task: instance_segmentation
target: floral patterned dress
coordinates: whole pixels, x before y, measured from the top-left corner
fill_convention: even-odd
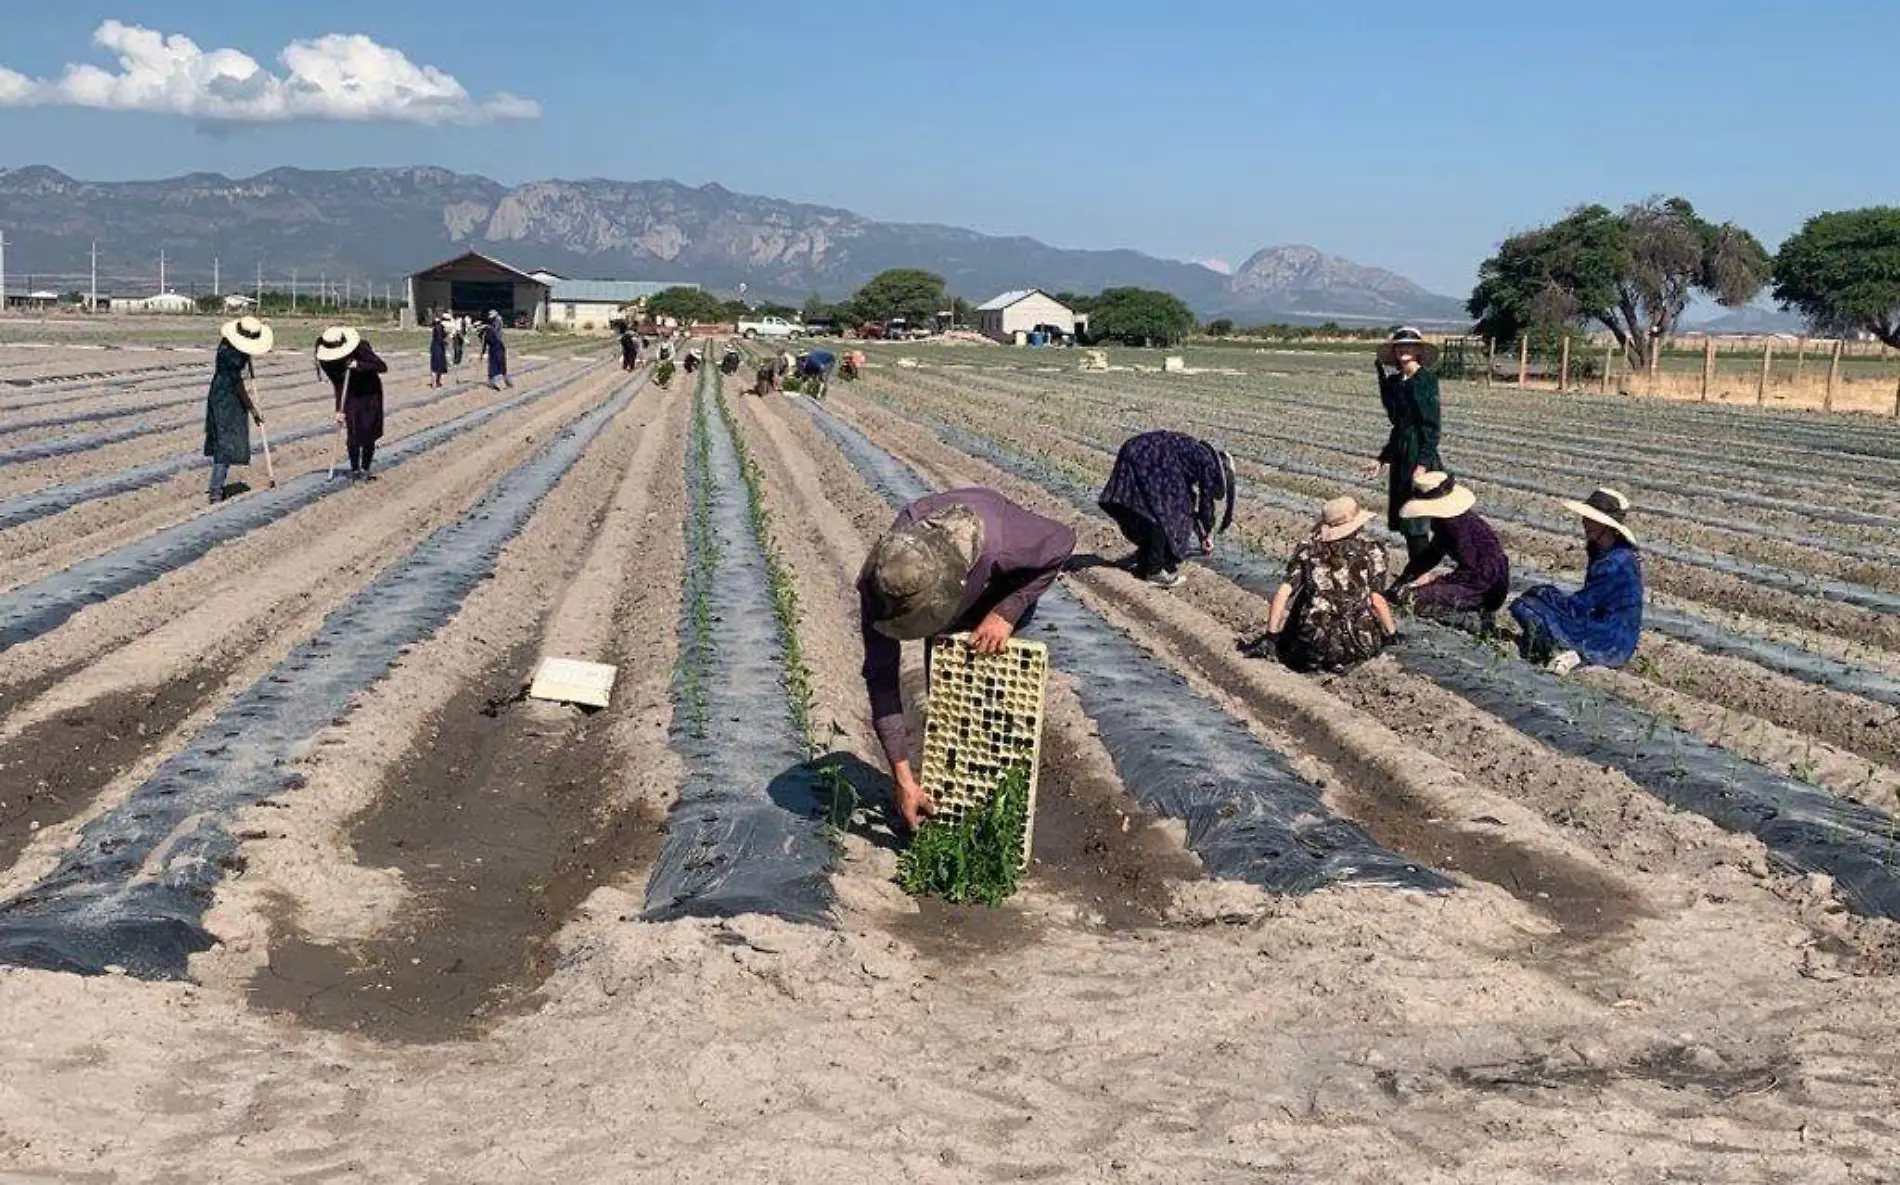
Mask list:
[[[1384,548],[1360,533],[1330,543],[1311,538],[1299,544],[1288,563],[1285,580],[1293,589],[1289,621],[1282,632],[1281,656],[1293,668],[1340,670],[1378,655],[1388,640],[1372,607],[1371,596],[1384,589],[1388,571]]]

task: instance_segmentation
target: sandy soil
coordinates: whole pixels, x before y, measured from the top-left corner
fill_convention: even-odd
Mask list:
[[[875,816],[840,840],[837,926],[800,928],[762,917],[642,924],[642,883],[679,775],[668,741],[681,565],[687,384],[644,392],[589,447],[446,628],[412,648],[295,762],[301,786],[241,820],[243,867],[222,884],[208,922],[223,943],[194,960],[192,985],[0,970],[0,1174],[26,1180],[166,1181],[903,1180],[1590,1182],[1615,1181],[1880,1182],[1900,1163],[1900,987],[1896,927],[1846,915],[1824,881],[1777,871],[1758,844],[1664,807],[1615,771],[1555,754],[1388,660],[1319,681],[1239,658],[1230,643],[1264,614],[1260,600],[1200,568],[1172,595],[1103,567],[1064,578],[1083,601],[1324,787],[1329,805],[1461,881],[1449,895],[1339,889],[1290,900],[1203,879],[1178,826],[1147,816],[1122,786],[1066,674],[1052,682],[1037,861],[1024,893],[1001,912],[920,908],[889,883],[895,855]],[[121,794],[337,605],[608,389],[604,375],[227,546],[159,582],[90,609],[45,638],[1,655],[0,778],[25,769],[42,817],[0,806],[0,850],[16,888],[95,804]],[[851,581],[890,511],[792,400],[746,398],[727,385],[739,430],[764,474],[773,546],[793,571],[820,724],[835,758],[876,765],[862,693]],[[1066,503],[960,453],[845,388],[830,405],[936,483],[985,482],[1078,527],[1084,552],[1119,555],[1119,538]],[[622,668],[613,708],[595,715],[518,699],[540,653],[607,656]],[[1703,684],[1670,688],[1629,674],[1602,680],[1714,731],[1748,724]],[[1742,752],[1782,763],[1832,717],[1752,729]],[[1247,523],[1264,536],[1298,526],[1287,514],[1253,506]],[[1897,780],[1879,765],[1864,797],[1891,806]],[[1823,746],[1829,769],[1859,760]]]

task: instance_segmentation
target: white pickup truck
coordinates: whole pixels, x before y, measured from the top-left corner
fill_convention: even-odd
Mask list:
[[[762,338],[790,338],[802,336],[804,331],[802,326],[777,316],[765,316],[754,320],[740,320],[737,325],[738,332],[746,339]]]

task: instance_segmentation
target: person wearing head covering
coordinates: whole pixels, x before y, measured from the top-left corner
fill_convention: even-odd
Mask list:
[[[912,773],[900,683],[901,642],[968,631],[977,653],[998,653],[1030,618],[1037,600],[1049,589],[1074,551],[1075,533],[1067,526],[1035,514],[988,488],[964,488],[925,497],[900,510],[889,531],[873,545],[858,580],[865,680],[875,729],[895,781],[895,807],[912,828],[934,807]]]
[[[389,368],[357,331],[347,327],[330,327],[317,338],[315,354],[319,369],[331,382],[335,397],[335,412],[338,422],[345,425],[347,451],[352,479],[374,480],[371,471],[375,447],[384,429],[384,396],[382,376]]]
[[[1340,671],[1377,656],[1398,630],[1383,592],[1388,578],[1385,547],[1363,534],[1373,516],[1348,495],[1326,501],[1311,536],[1297,545],[1288,563],[1284,580],[1272,600],[1267,634],[1243,649],[1253,657],[1277,658],[1293,669]]]
[[[1521,628],[1519,647],[1524,657],[1562,675],[1582,664],[1620,668],[1634,655],[1643,625],[1644,581],[1635,537],[1626,522],[1630,501],[1614,489],[1600,488],[1583,501],[1563,501],[1563,505],[1582,519],[1589,564],[1581,590],[1570,595],[1549,584],[1531,587],[1512,604],[1510,612]]]
[[[622,371],[631,372],[637,368],[639,351],[639,338],[624,323],[619,333],[619,344],[621,352]]]
[[[1214,536],[1232,525],[1237,489],[1231,457],[1203,440],[1172,431],[1151,431],[1125,441],[1098,502],[1137,550],[1128,563],[1135,576],[1171,588],[1180,583],[1179,567],[1188,556],[1212,553]],[[1224,501],[1224,509],[1216,526],[1216,511]]]
[[[249,465],[250,457],[249,424],[263,426],[264,420],[253,400],[245,380],[248,373],[254,379],[253,359],[270,352],[275,338],[270,326],[254,316],[245,316],[224,324],[214,362],[214,372],[207,395],[204,453],[211,461],[208,495],[210,504],[222,502],[230,465]]]
[[[482,351],[487,360],[487,370],[489,385],[498,391],[505,385],[511,389],[513,385],[508,375],[507,349],[502,330],[502,320],[498,311],[490,310],[487,315],[486,331],[483,336]]]
[[[450,340],[451,354],[450,360],[453,366],[459,368],[463,362],[467,337],[471,328],[469,320],[465,314],[453,318]]]
[[[737,374],[743,361],[742,355],[735,347],[727,346],[721,355],[720,368],[723,374],[730,376]]]
[[[1401,508],[1411,498],[1416,474],[1443,469],[1439,448],[1441,417],[1438,379],[1430,369],[1438,357],[1437,347],[1423,340],[1418,330],[1407,327],[1396,330],[1374,359],[1381,399],[1390,427],[1387,443],[1366,472],[1367,477],[1376,476],[1382,467],[1388,472],[1387,526],[1404,537],[1409,559],[1415,559],[1429,546],[1430,532],[1422,521],[1405,518]]]
[[[800,356],[798,363],[798,372],[801,378],[815,381],[817,390],[812,390],[808,387],[807,393],[822,397],[828,386],[828,382],[836,363],[836,356],[828,350],[814,349]]]
[[[695,373],[702,363],[701,351],[695,347],[687,351],[684,360],[684,370],[689,375]]]
[[[768,357],[758,364],[755,374],[754,394],[763,397],[777,388],[778,381],[775,362],[772,358]]]
[[[1400,508],[1404,518],[1425,522],[1429,533],[1427,547],[1409,560],[1394,588],[1421,616],[1438,617],[1477,613],[1480,626],[1488,627],[1508,596],[1509,562],[1502,544],[1493,527],[1475,512],[1475,496],[1449,474],[1428,471],[1415,480],[1413,496]],[[1442,577],[1436,569],[1449,558],[1454,567]]]
[[[433,387],[441,388],[443,377],[449,369],[448,354],[449,322],[448,316],[444,315],[434,320],[431,326],[429,356]]]

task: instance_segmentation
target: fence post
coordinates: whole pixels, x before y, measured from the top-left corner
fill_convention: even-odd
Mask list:
[[[1567,331],[1562,338],[1560,354],[1560,376],[1558,388],[1560,392],[1567,390],[1570,367],[1570,337]]]
[[[1611,381],[1611,374],[1613,366],[1614,346],[1606,346],[1602,378],[1602,392],[1605,396],[1610,393]]]
[[[1494,362],[1495,340],[1487,336],[1485,340],[1485,369],[1484,386],[1488,389],[1493,386],[1494,376]]]
[[[1808,338],[1804,335],[1798,338],[1797,355],[1797,362],[1794,377],[1794,383],[1798,388],[1803,381],[1805,366],[1805,356],[1808,345]]]
[[[1702,402],[1708,402],[1714,377],[1716,356],[1716,345],[1714,336],[1705,337],[1704,363],[1700,398]]]
[[[1526,386],[1528,374],[1528,363],[1529,345],[1528,336],[1521,336],[1517,377],[1517,385],[1520,390]]]
[[[1896,419],[1900,419],[1900,384],[1896,384],[1896,388],[1893,414]]]
[[[1762,367],[1758,382],[1757,401],[1757,406],[1762,406],[1765,402],[1765,396],[1770,380],[1773,352],[1773,339],[1764,339],[1764,349]]]
[[[1836,339],[1833,344],[1828,378],[1824,397],[1823,410],[1828,412],[1833,409],[1834,396],[1839,378],[1841,359],[1844,342],[1840,339]]]

